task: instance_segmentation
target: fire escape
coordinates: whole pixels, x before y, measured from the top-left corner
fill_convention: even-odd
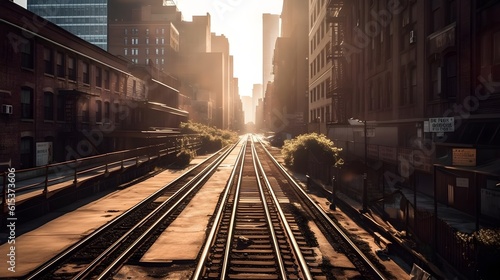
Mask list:
[[[347,83],[346,79],[345,64],[346,63],[342,49],[342,44],[344,40],[344,29],[346,25],[345,13],[342,9],[344,6],[344,0],[330,0],[327,5],[327,12],[326,19],[331,29],[331,40],[330,49],[327,57],[332,63],[330,84],[328,86],[327,97],[332,98],[332,121],[335,123],[347,123],[346,110],[346,87]]]

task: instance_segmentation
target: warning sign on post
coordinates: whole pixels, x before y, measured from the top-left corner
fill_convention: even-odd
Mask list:
[[[475,166],[476,164],[476,149],[468,148],[453,148],[452,151],[452,164],[456,166]]]
[[[429,120],[429,124],[430,132],[453,132],[454,130],[454,117],[445,117],[441,118],[430,118]]]

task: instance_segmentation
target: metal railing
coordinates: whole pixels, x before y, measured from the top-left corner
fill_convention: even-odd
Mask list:
[[[167,155],[175,154],[184,149],[196,150],[200,148],[201,141],[198,135],[177,135],[166,138],[164,143],[151,145],[132,149],[119,151],[62,162],[28,169],[15,170],[15,192],[18,202],[21,195],[41,190],[41,194],[50,192],[50,187],[61,183],[76,184],[88,178],[99,175],[106,174],[112,171],[121,170],[155,159],[159,159]],[[2,207],[5,213],[8,188],[6,187],[9,183],[8,172],[2,173]]]

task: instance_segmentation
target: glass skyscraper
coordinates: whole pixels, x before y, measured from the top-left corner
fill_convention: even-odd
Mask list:
[[[27,9],[32,12],[48,20],[72,33],[89,42],[96,45],[107,51],[107,0],[27,0]]]

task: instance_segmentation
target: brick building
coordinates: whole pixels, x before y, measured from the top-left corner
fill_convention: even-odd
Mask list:
[[[166,76],[153,67],[134,68],[126,61],[108,53],[9,1],[1,1],[0,32],[4,38],[1,49],[0,78],[0,101],[2,108],[0,123],[3,128],[0,144],[0,161],[5,165],[9,160],[14,168],[26,168],[124,149],[144,146],[144,137],[152,140],[149,131],[169,133],[165,128],[176,128],[180,122],[188,119],[188,113],[180,109],[176,80]]]

